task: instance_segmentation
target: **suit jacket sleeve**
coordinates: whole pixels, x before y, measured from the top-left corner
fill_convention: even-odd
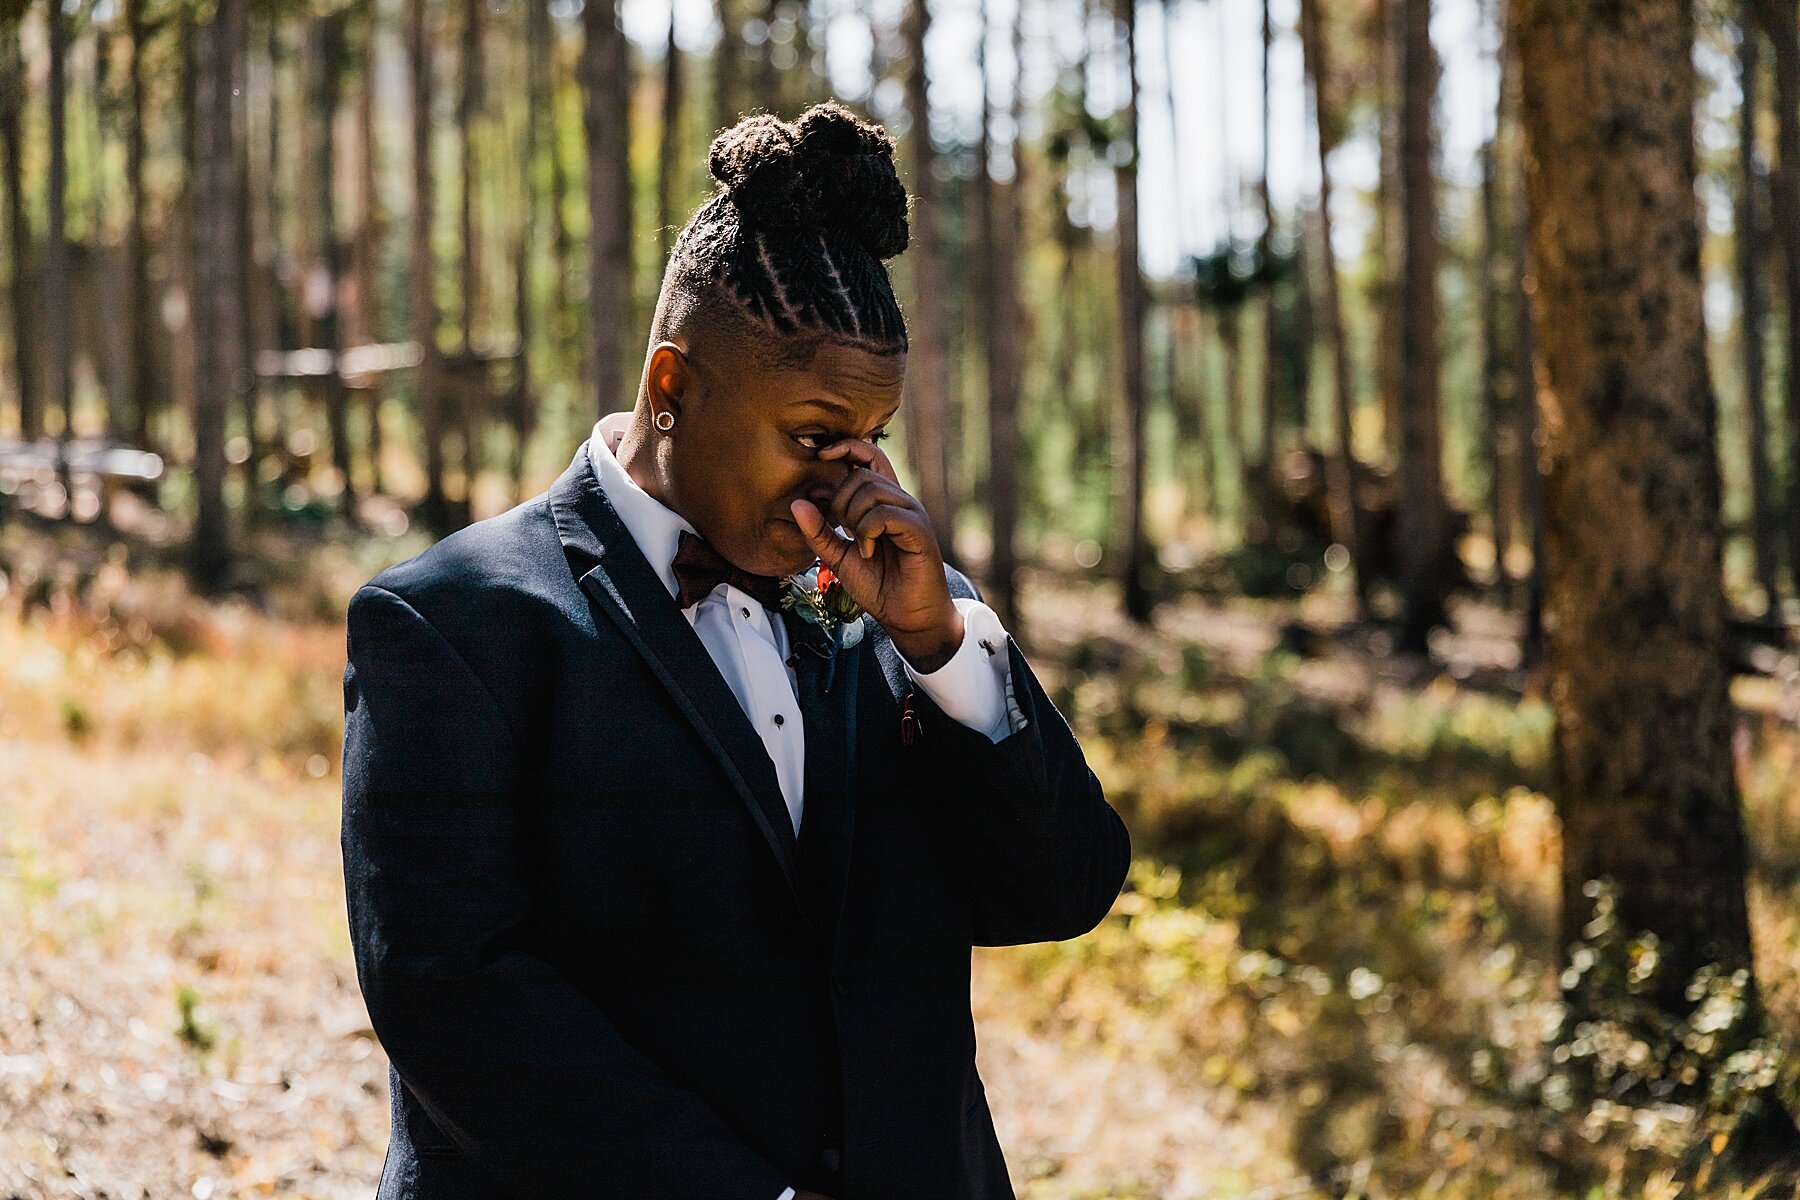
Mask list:
[[[342,833],[349,917],[359,979],[375,1030],[403,1082],[463,1154],[518,1196],[577,1195],[603,1185],[626,1194],[767,1200],[780,1194],[788,1180],[740,1142],[710,1107],[629,1046],[601,1010],[530,948],[524,936],[529,904],[519,806],[525,774],[519,741],[492,697],[461,656],[411,604],[394,593],[370,584],[349,605]]]
[[[959,851],[975,915],[974,944],[995,946],[1074,938],[1094,928],[1110,909],[1130,866],[1129,836],[1123,821],[1108,803],[1071,730],[1046,693],[1010,635],[1006,639],[1014,730],[998,741],[950,717],[920,688],[912,694],[922,733],[910,750],[926,791],[939,806]],[[952,578],[954,593],[974,593],[966,578]]]

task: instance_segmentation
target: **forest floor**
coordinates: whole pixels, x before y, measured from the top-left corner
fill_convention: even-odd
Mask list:
[[[1492,605],[1465,603],[1429,662],[1395,656],[1327,595],[1275,601],[1187,594],[1164,605],[1150,631],[1123,620],[1108,586],[1036,573],[1024,588],[1023,640],[1134,835],[1132,882],[1099,929],[1073,942],[977,951],[974,990],[982,1073],[1021,1200],[1260,1200],[1320,1196],[1546,1197],[1600,1180],[1595,1196],[1687,1196],[1670,1147],[1694,1130],[1679,1111],[1547,1108],[1542,1045],[1556,1013],[1557,828],[1546,787],[1550,713],[1517,663],[1513,620]],[[388,1124],[385,1061],[359,1001],[345,928],[338,837],[343,603],[358,582],[417,543],[266,544],[257,601],[198,602],[149,554],[0,528],[0,1154],[0,1197],[369,1197],[380,1169]],[[1790,682],[1740,679],[1738,753],[1755,868],[1750,891],[1760,977],[1784,1044],[1800,1044],[1800,755]]]

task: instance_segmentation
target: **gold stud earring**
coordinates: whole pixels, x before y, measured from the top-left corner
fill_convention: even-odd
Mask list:
[[[653,423],[657,429],[664,432],[671,430],[676,422],[673,412],[665,410],[654,414]]]

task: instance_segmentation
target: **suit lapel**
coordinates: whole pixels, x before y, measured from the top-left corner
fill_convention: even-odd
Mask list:
[[[795,834],[772,760],[705,647],[606,498],[592,470],[585,442],[569,467],[550,489],[549,502],[570,567],[593,606],[603,612],[645,661],[725,771],[777,859],[798,901]]]

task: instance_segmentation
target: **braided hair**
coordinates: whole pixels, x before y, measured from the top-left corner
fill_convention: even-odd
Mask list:
[[[721,188],[689,218],[669,254],[652,335],[653,344],[701,313],[714,333],[729,337],[763,365],[805,366],[826,340],[885,355],[906,350],[906,327],[883,261],[901,253],[908,243],[907,194],[895,171],[893,139],[881,126],[864,121],[837,103],[814,104],[791,124],[766,113],[752,113],[718,135],[709,149],[709,169]]]

